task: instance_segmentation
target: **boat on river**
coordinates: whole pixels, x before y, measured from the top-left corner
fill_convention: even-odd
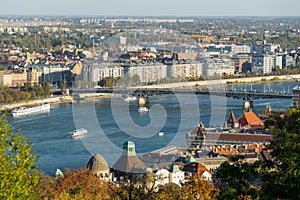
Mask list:
[[[149,111],[150,110],[146,107],[139,107],[138,110],[139,113],[144,113]]]
[[[71,136],[74,137],[78,137],[86,135],[88,132],[86,129],[82,128],[78,129],[77,129],[71,132]]]
[[[34,114],[46,112],[50,112],[50,104],[46,103],[48,104],[42,104],[37,106],[31,107],[22,107],[14,109],[11,111],[11,115],[14,117],[18,117],[21,116]]]
[[[125,102],[132,102],[137,100],[138,99],[134,96],[125,96],[124,99]]]

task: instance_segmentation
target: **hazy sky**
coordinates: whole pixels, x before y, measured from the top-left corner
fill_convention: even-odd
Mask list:
[[[146,0],[148,1],[140,0],[57,0],[1,0],[0,15],[118,15],[141,16],[214,16],[300,16],[300,0],[218,0]]]

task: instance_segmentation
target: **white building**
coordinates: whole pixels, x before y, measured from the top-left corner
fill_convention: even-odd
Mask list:
[[[132,76],[137,75],[139,76],[142,83],[152,83],[167,77],[167,65],[165,65],[161,63],[150,63],[152,64],[147,63],[145,64],[131,65],[128,67],[124,67],[124,74],[127,75]]]
[[[123,77],[124,75],[124,70],[121,66],[108,63],[103,63],[101,64],[94,64],[91,66],[85,67],[83,68],[82,79],[86,81],[98,82],[99,81],[107,77]]]
[[[119,39],[120,44],[122,45],[126,45],[126,37],[120,36]]]
[[[229,75],[234,74],[235,68],[233,60],[226,58],[208,58],[204,60],[203,69],[203,74],[206,76],[222,75],[225,74]]]
[[[277,68],[282,69],[282,56],[280,55],[273,55],[265,54],[263,55],[257,55],[252,57],[252,72],[257,73],[261,73],[266,74],[271,73],[271,72],[276,70]]]
[[[281,70],[283,67],[283,59],[282,55],[276,55],[275,60],[275,70],[277,67]]]
[[[162,169],[158,170],[155,174],[155,184],[156,188],[158,186],[167,184],[172,183],[176,184],[180,186],[184,181],[184,172],[180,170],[178,165],[172,165],[170,169],[170,171],[166,170],[167,169]]]
[[[231,45],[231,53],[234,54],[244,54],[251,53],[251,47],[248,45]]]
[[[185,175],[184,177],[184,172],[180,170],[178,165],[172,165],[170,168],[169,178],[169,182],[172,183],[174,183],[178,185],[182,185],[180,184],[184,182]]]
[[[164,185],[169,183],[169,176],[170,172],[167,170],[165,169],[162,169],[158,170],[155,174],[155,187]]]

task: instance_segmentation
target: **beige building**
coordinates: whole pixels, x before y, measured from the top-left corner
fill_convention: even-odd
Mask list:
[[[0,85],[9,86],[13,85],[12,84],[12,73],[9,71],[0,71]]]
[[[251,53],[251,47],[248,45],[231,45],[231,52],[234,54],[242,54],[249,53],[247,54]]]
[[[76,62],[71,70],[72,74],[80,75],[82,71],[82,63],[80,62],[77,63]]]
[[[168,77],[178,77],[182,78],[193,77],[200,77],[202,74],[202,63],[198,62],[189,62],[185,63],[173,63],[173,64],[168,66]]]
[[[22,86],[26,84],[27,82],[27,72],[14,72],[11,74],[12,84],[14,86]]]

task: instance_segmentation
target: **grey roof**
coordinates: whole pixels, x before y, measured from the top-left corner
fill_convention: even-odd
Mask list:
[[[107,162],[104,157],[97,153],[98,154],[96,154],[92,157],[91,158],[88,163],[87,165],[90,169],[91,171],[96,172],[103,171],[107,171],[109,170],[109,166],[108,166]]]

